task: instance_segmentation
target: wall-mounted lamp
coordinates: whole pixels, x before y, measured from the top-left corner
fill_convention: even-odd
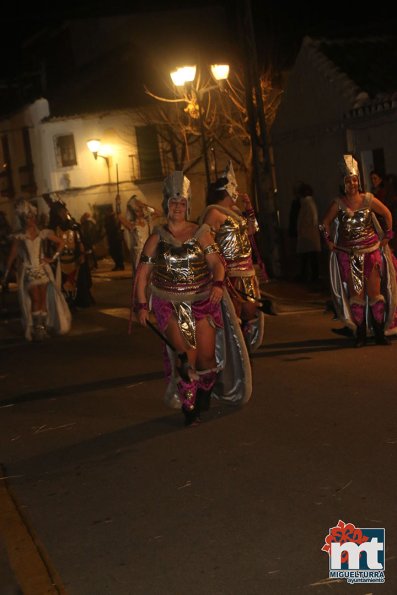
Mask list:
[[[91,139],[86,142],[88,148],[92,153],[94,157],[95,160],[97,160],[98,156],[104,159],[105,159],[107,167],[109,168],[110,166],[110,156],[108,155],[104,155],[99,152],[102,146],[102,150],[104,147],[99,139]]]

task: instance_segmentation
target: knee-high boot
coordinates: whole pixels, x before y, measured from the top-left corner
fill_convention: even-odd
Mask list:
[[[178,391],[180,400],[182,404],[181,408],[185,418],[185,425],[187,426],[192,424],[197,421],[200,421],[199,417],[199,413],[196,406],[196,398],[197,386],[198,382],[195,380],[190,381],[192,382],[187,382],[183,380],[179,380],[177,384]]]
[[[372,322],[374,331],[375,341],[377,345],[391,345],[391,340],[385,336],[384,332],[385,304],[385,298],[381,295],[377,295],[374,299],[370,301],[370,304],[372,316]]]
[[[42,341],[44,338],[44,328],[42,324],[41,317],[41,311],[36,311],[38,312],[32,312],[32,320],[33,324],[32,337],[33,341]]]
[[[202,411],[208,411],[210,407],[211,395],[212,389],[215,383],[217,373],[217,369],[211,369],[197,372],[199,376],[198,384],[198,388],[196,396],[196,406],[199,413]]]
[[[355,337],[355,347],[363,347],[366,343],[366,330],[365,307],[365,301],[358,298],[352,298],[350,301],[350,307],[353,319],[357,326]]]
[[[41,324],[43,331],[43,337],[45,338],[49,338],[48,327],[47,323],[48,321],[48,313],[45,311],[41,311]]]

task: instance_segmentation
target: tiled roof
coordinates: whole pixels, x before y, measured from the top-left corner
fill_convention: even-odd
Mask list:
[[[362,38],[339,38],[333,39],[325,38],[319,39],[305,38],[304,45],[310,47],[316,62],[321,63],[321,67],[328,72],[330,76],[346,80],[346,91],[352,98],[352,110],[348,115],[352,117],[363,116],[376,112],[386,111],[397,107],[397,36],[374,36]]]
[[[363,39],[325,40],[321,40],[318,47],[337,67],[348,75],[359,87],[367,92],[372,100],[379,94],[392,93],[397,90],[397,37],[374,37]]]

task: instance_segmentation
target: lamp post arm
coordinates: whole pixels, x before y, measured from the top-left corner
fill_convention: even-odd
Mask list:
[[[202,141],[202,147],[205,167],[207,183],[207,189],[208,189],[211,181],[210,176],[210,171],[208,159],[207,148],[203,115],[200,93],[197,93],[196,97],[199,111],[199,118],[200,126]]]

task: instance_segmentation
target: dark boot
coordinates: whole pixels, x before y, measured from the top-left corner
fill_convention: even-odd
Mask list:
[[[41,318],[41,311],[37,312],[32,313],[33,328],[32,335],[32,340],[36,342],[40,342],[44,340],[45,336],[45,329],[42,323]]]
[[[183,405],[182,408],[182,412],[184,416],[185,419],[184,424],[186,426],[195,425],[201,421],[197,410],[195,406],[192,410],[187,410]]]
[[[366,345],[366,322],[364,319],[363,322],[357,327],[356,332],[355,347],[357,348],[362,347]]]
[[[210,409],[211,395],[211,389],[207,390],[205,390],[201,388],[199,388],[196,395],[196,407],[200,415],[201,411],[207,411]]]
[[[391,340],[384,335],[385,302],[383,296],[379,295],[371,303],[372,322],[376,345],[391,345]]]
[[[375,343],[378,345],[391,345],[392,343],[390,339],[384,334],[384,323],[380,323],[373,319],[372,323],[374,332],[375,339]]]
[[[350,303],[350,307],[353,319],[357,326],[356,331],[355,338],[355,347],[363,347],[366,343],[366,325],[365,308],[365,304],[364,300],[357,298],[353,298]]]
[[[179,396],[182,403],[181,410],[184,416],[185,420],[185,426],[189,426],[198,423],[200,420],[199,412],[196,406],[196,401],[197,381],[185,382],[187,381],[180,380],[177,385],[178,389]]]
[[[210,369],[212,370],[198,371],[199,378],[198,383],[198,388],[196,398],[196,405],[199,409],[199,411],[207,411],[210,409],[211,395],[212,389],[215,383],[217,373],[216,369]]]

